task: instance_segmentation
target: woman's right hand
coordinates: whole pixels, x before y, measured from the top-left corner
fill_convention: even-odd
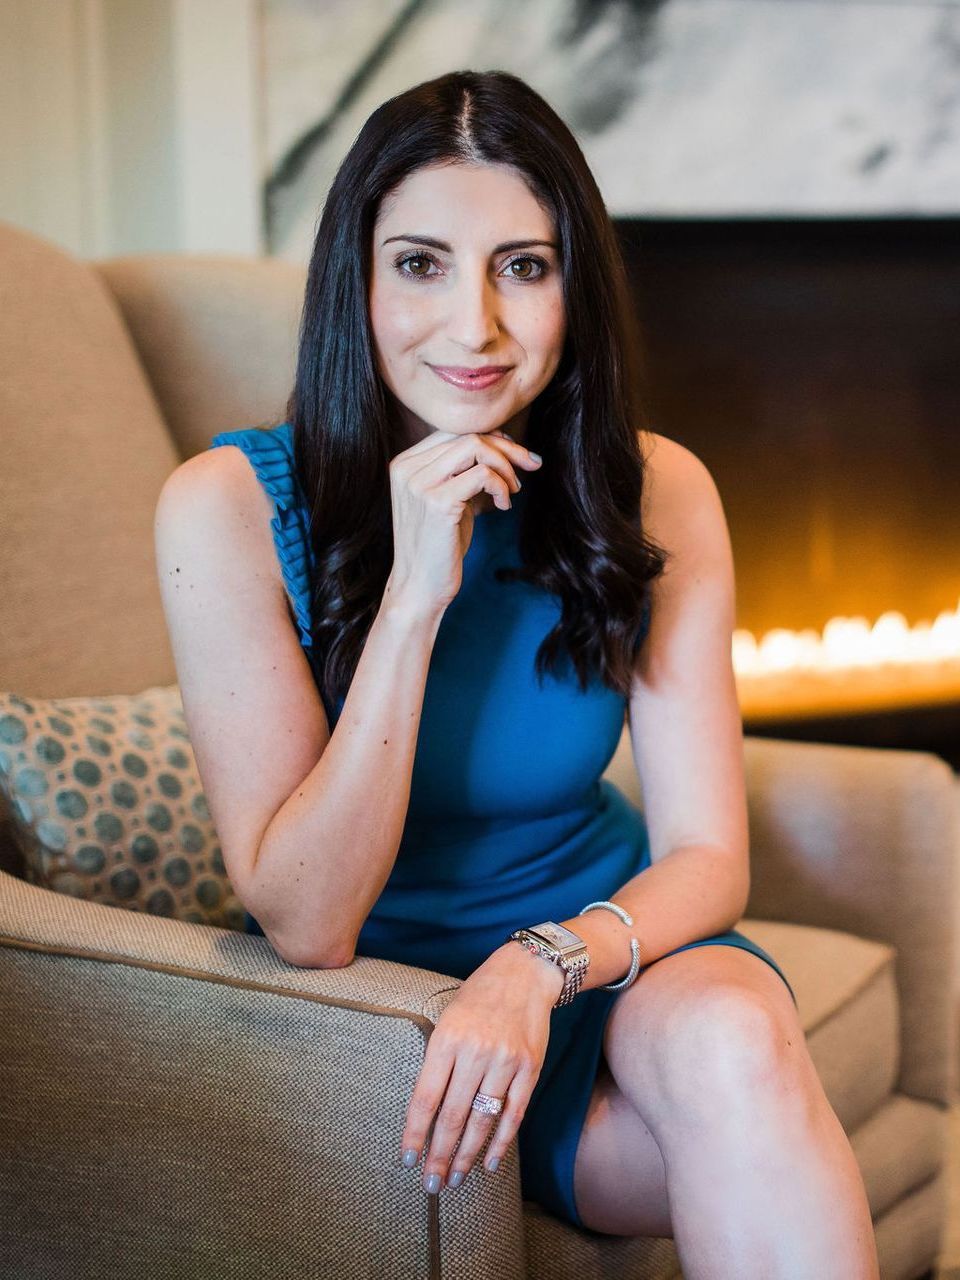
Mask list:
[[[474,515],[486,492],[502,511],[511,507],[510,495],[520,489],[515,466],[535,471],[540,465],[525,447],[498,431],[465,435],[435,431],[390,460],[390,478],[394,547],[394,561],[386,589],[391,601],[430,617],[442,612],[456,596],[462,583],[462,561],[472,538]]]

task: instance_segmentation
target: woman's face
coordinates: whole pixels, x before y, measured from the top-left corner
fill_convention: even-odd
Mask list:
[[[492,164],[458,164],[424,167],[410,174],[382,203],[373,232],[370,289],[370,318],[379,373],[399,404],[411,445],[434,430],[463,434],[504,429],[522,442],[530,404],[551,380],[560,362],[566,329],[558,242],[553,222],[514,170]],[[506,372],[491,384],[457,385],[437,372],[487,369],[506,365]]]

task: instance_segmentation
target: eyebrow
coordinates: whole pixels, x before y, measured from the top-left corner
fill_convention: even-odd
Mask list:
[[[381,247],[395,241],[404,241],[437,249],[443,252],[452,253],[453,249],[448,243],[433,237],[420,234],[409,234],[405,233],[384,240]],[[496,253],[539,246],[552,248],[559,253],[559,246],[551,241],[530,239],[505,242],[496,246],[492,252]]]

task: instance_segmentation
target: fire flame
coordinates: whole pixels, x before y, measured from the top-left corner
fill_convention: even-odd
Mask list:
[[[766,632],[759,641],[750,630],[738,629],[733,632],[733,664],[745,714],[764,715],[817,712],[910,702],[956,699],[960,694],[960,598],[955,610],[942,610],[932,623],[925,619],[912,626],[901,612],[889,609],[872,623],[862,616],[830,618],[821,632],[811,628],[799,631],[777,628]]]

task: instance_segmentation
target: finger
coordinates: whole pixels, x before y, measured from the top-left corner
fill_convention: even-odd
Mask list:
[[[430,1129],[444,1096],[454,1064],[454,1054],[445,1051],[431,1039],[428,1043],[426,1056],[408,1105],[401,1143],[402,1159],[410,1150],[415,1151],[418,1161],[426,1146]]]
[[[476,465],[483,464],[490,467],[503,477],[512,494],[520,489],[520,482],[511,463],[498,446],[487,440],[470,436],[448,445],[440,455],[425,462],[412,473],[421,488],[427,488],[439,483]],[[502,443],[506,443],[503,438],[499,438]]]
[[[487,438],[491,435],[507,442],[509,456],[514,462],[529,470],[536,470],[541,466],[542,460],[524,445],[520,444],[509,434],[501,429],[488,433]]]
[[[509,1089],[516,1072],[511,1068],[487,1072],[478,1088],[473,1091],[470,1114],[457,1147],[453,1153],[446,1172],[445,1183],[449,1186],[459,1186],[474,1168],[477,1157],[491,1133],[495,1130],[499,1115],[485,1113],[474,1108],[473,1101],[478,1091],[490,1097],[500,1099],[505,1109]],[[458,1181],[452,1181],[454,1174],[460,1174]]]
[[[506,453],[514,465],[519,465],[528,470],[536,470],[541,466],[542,460],[524,445],[519,443],[508,433],[500,428],[491,432],[481,434],[481,441],[489,441],[492,437],[506,445]],[[503,448],[499,443],[496,448]]]
[[[424,1185],[426,1190],[431,1190],[429,1179],[435,1174],[437,1190],[445,1180],[458,1142],[462,1144],[468,1129],[472,1130],[474,1135],[479,1131],[482,1139],[491,1128],[491,1122],[496,1119],[473,1110],[472,1104],[484,1078],[492,1081],[491,1090],[500,1087],[504,1093],[513,1073],[512,1069],[504,1067],[488,1067],[469,1055],[461,1053],[454,1070],[435,1124],[424,1166]],[[497,1092],[492,1096],[503,1096]]]
[[[539,1073],[531,1067],[526,1066],[518,1069],[511,1082],[505,1098],[503,1110],[497,1119],[498,1123],[484,1157],[483,1164],[486,1172],[494,1172],[516,1136],[533,1092]]]
[[[483,492],[489,493],[498,507],[504,510],[511,508],[510,488],[502,476],[486,464],[478,464],[473,467],[435,485],[425,491],[439,497],[441,489],[444,497],[450,499],[451,505],[460,504],[461,508],[472,498]]]
[[[396,458],[417,457],[433,451],[441,446],[455,440],[465,438],[461,434],[437,429],[431,431],[413,445],[395,455]],[[513,436],[504,429],[497,428],[487,432],[474,433],[485,438],[495,437],[506,440],[524,452],[529,453],[523,446],[517,444]]]
[[[429,458],[441,452],[444,447],[455,441],[465,439],[460,433],[448,432],[437,429],[431,431],[413,445],[394,455],[393,462],[402,466],[408,461],[421,460],[425,457]]]

